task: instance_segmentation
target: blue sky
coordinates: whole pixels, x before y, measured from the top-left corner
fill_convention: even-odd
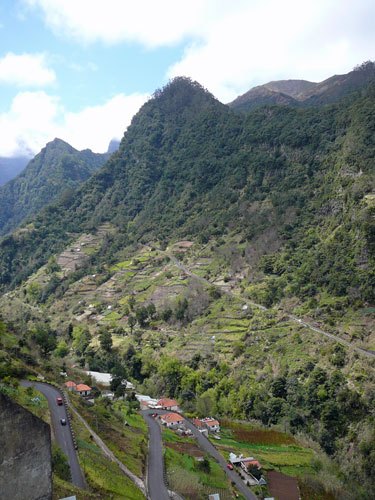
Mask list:
[[[47,0],[0,0],[0,156],[11,156],[26,152],[34,154],[55,137],[60,137],[79,149],[90,148],[97,152],[105,151],[111,138],[121,138],[133,115],[155,89],[161,87],[173,76],[185,75],[197,80],[223,102],[228,102],[255,85],[278,79],[297,78],[320,81],[336,73],[346,73],[362,61],[375,59],[375,33],[373,26],[375,7],[373,0],[283,0],[192,0],[188,2],[175,0]]]

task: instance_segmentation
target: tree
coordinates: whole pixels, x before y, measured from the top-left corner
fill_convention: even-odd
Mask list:
[[[142,306],[136,310],[136,319],[141,327],[145,327],[147,323],[148,315],[149,317],[148,313],[147,308]]]
[[[56,349],[56,355],[62,358],[66,356],[68,354],[69,350],[67,345],[65,341],[63,340],[61,340],[58,345]]]
[[[84,327],[80,325],[78,325],[73,328],[73,332],[72,332],[74,340],[72,345],[78,355],[80,356],[84,354],[91,341],[91,336],[88,328]]]
[[[56,348],[57,343],[53,333],[49,329],[45,327],[40,327],[34,332],[33,337],[35,341],[39,346],[41,350],[42,356],[45,357],[52,351]]]
[[[47,274],[52,274],[56,272],[59,272],[61,269],[57,262],[55,257],[53,256],[51,256],[46,267],[46,270]]]
[[[109,352],[111,351],[112,345],[113,344],[111,332],[107,330],[104,330],[100,335],[99,339],[101,347],[104,351]]]
[[[52,469],[60,478],[64,480],[69,481],[71,477],[71,473],[69,464],[67,456],[63,452],[60,446],[54,443],[52,445]]]
[[[131,335],[133,332],[133,330],[136,323],[136,318],[134,316],[130,315],[129,315],[128,319],[128,323],[131,331]]]

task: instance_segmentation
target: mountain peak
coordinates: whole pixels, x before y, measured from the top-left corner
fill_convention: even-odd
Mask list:
[[[154,92],[153,97],[155,101],[160,102],[163,106],[168,105],[176,108],[194,105],[200,106],[205,102],[219,102],[211,93],[200,84],[188,77],[182,77],[180,76],[173,79],[165,85],[162,89],[158,89]]]

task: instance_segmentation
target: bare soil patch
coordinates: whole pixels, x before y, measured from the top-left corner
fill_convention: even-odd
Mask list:
[[[268,482],[269,488],[271,495],[280,500],[299,500],[300,496],[297,482],[296,478],[286,475],[276,471],[268,471]]]

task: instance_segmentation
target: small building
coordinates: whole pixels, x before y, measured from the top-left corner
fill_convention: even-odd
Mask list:
[[[220,496],[217,492],[216,494],[212,494],[208,496],[209,500],[220,500]]]
[[[246,471],[244,472],[249,472],[249,468],[252,466],[256,467],[259,471],[261,469],[261,465],[260,465],[259,461],[256,460],[252,458],[253,459],[243,459],[241,462],[241,467]]]
[[[84,384],[78,384],[76,387],[76,392],[82,396],[88,396],[92,393],[91,392],[92,389],[88,386]]]
[[[195,418],[192,422],[194,426],[198,429],[201,434],[208,438],[208,434],[209,432],[205,424],[202,420]]]
[[[164,409],[162,410],[177,411],[179,410],[178,406],[178,402],[175,401],[168,398],[161,398],[157,403],[157,407]]]
[[[69,390],[71,392],[76,391],[76,389],[77,385],[73,382],[72,381],[68,381],[64,384],[68,391]]]
[[[219,422],[215,419],[209,417],[205,417],[207,418],[202,419],[202,423],[203,422],[210,433],[219,432],[220,430],[220,426]]]
[[[176,429],[183,425],[185,420],[184,417],[183,417],[176,413],[168,413],[163,415],[162,416],[161,414],[160,419],[163,425],[164,425],[168,428]]]

